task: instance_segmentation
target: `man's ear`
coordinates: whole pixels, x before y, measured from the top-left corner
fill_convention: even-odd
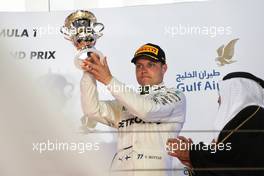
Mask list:
[[[162,72],[164,75],[167,70],[167,64],[162,64]]]

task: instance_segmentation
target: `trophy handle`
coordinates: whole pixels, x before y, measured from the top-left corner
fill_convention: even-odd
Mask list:
[[[70,36],[69,32],[65,26],[63,26],[60,28],[60,32],[69,38]]]
[[[85,58],[81,58],[81,57],[84,53],[88,53],[91,52],[95,53],[99,56],[100,60],[100,62],[104,65],[103,61],[104,55],[103,56],[102,52],[99,51],[94,48],[87,48],[83,50],[82,50],[75,56],[74,61],[75,65],[78,69],[83,70],[81,67],[81,65],[84,59],[86,59],[88,57],[86,54]]]
[[[93,25],[95,33],[98,38],[102,36],[103,34],[100,32],[104,30],[104,25],[101,23],[94,23],[94,25]]]

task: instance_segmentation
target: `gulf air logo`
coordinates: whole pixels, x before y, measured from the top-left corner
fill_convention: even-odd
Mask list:
[[[236,60],[232,60],[234,55],[235,47],[236,42],[239,40],[238,38],[236,39],[234,39],[230,41],[227,45],[221,45],[217,50],[218,57],[216,57],[216,61],[218,66],[223,66],[227,64],[230,64],[236,62]]]

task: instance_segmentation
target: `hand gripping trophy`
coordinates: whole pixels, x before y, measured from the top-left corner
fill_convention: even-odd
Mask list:
[[[95,53],[99,56],[101,61],[103,58],[103,54],[99,51],[95,49],[95,45],[98,38],[100,38],[103,34],[100,32],[104,29],[104,25],[102,23],[98,23],[96,18],[94,14],[92,12],[83,10],[77,10],[69,15],[65,20],[64,25],[61,29],[61,33],[64,34],[64,38],[72,42],[78,52],[75,57],[75,64],[79,69],[81,60],[87,58],[91,52]]]

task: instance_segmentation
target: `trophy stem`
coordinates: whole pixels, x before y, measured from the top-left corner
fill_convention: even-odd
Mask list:
[[[83,60],[87,58],[88,57],[88,53],[94,53],[98,55],[100,59],[100,61],[104,66],[104,64],[103,60],[104,56],[99,50],[95,49],[95,47],[91,47],[93,48],[89,48],[82,50],[76,54],[75,58],[74,59],[75,66],[79,69],[83,70],[82,69],[80,65],[82,64]]]

